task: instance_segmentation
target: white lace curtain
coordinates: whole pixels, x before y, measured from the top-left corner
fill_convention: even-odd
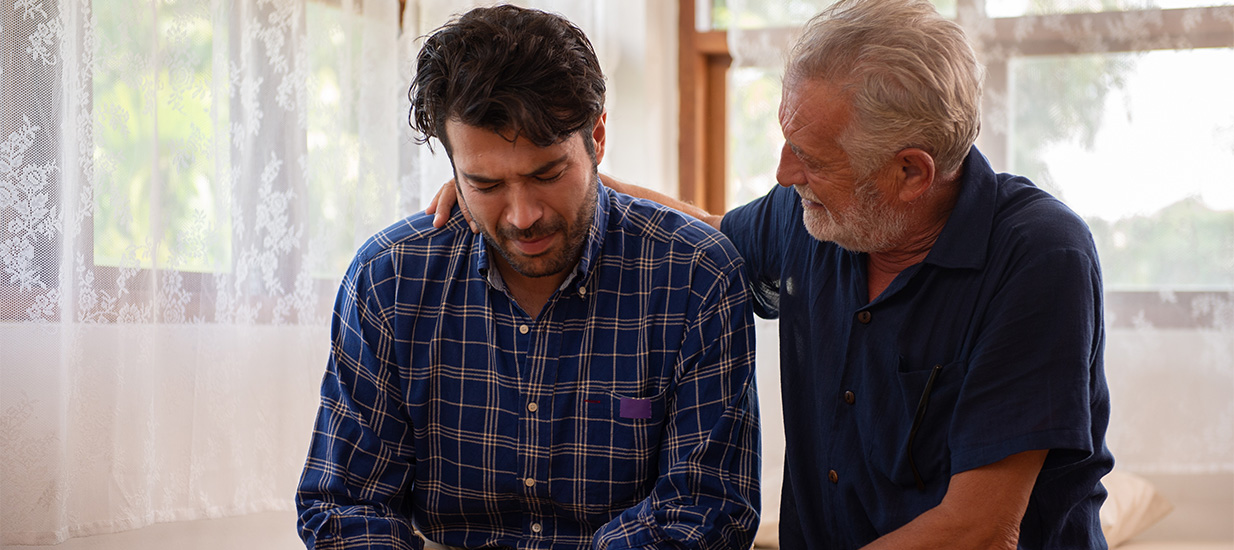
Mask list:
[[[376,231],[415,210],[448,177],[448,165],[414,144],[407,123],[406,91],[418,38],[473,2],[410,0],[402,12],[396,0],[17,0],[0,3],[0,494],[0,544],[51,544],[73,537],[140,527],[152,523],[289,509],[313,422],[336,286],[357,246]],[[651,91],[673,68],[648,64],[658,53],[627,40],[665,44],[657,1],[559,0],[528,3],[564,13],[589,32],[610,75],[610,117],[618,134],[638,131],[637,119],[617,114],[664,103]],[[609,170],[652,183],[674,170],[665,125],[642,124],[651,134],[618,155]],[[613,74],[633,70],[645,74],[615,87]],[[625,24],[629,38],[606,30],[616,21]]]
[[[0,394],[0,530],[5,544],[55,543],[66,538],[138,527],[151,523],[288,508],[309,430],[324,359],[333,294],[346,257],[367,235],[418,205],[418,178],[400,178],[400,162],[411,163],[415,153],[404,134],[397,2],[159,1],[21,0],[3,5],[3,107],[0,111]]]

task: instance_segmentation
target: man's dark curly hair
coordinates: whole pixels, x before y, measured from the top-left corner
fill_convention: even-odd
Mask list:
[[[508,5],[474,9],[434,31],[425,42],[417,58],[416,74],[409,91],[411,102],[410,122],[421,144],[436,136],[451,154],[444,126],[451,117],[467,125],[494,130],[512,141],[521,136],[541,147],[551,146],[581,130],[591,130],[603,112],[605,88],[604,77],[591,44],[581,30],[559,15]],[[589,154],[596,155],[590,135],[583,136]]]

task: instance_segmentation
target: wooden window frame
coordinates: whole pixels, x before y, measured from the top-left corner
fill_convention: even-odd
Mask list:
[[[715,214],[726,211],[727,151],[727,77],[732,58],[729,52],[726,31],[699,31],[696,26],[696,0],[678,0],[678,33],[679,155],[679,197]]]

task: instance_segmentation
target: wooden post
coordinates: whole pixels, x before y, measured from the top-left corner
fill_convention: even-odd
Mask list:
[[[716,214],[725,212],[726,169],[727,72],[732,60],[728,53],[726,33],[722,31],[698,31],[695,26],[696,0],[679,0],[679,126],[680,130],[679,153],[679,197]]]

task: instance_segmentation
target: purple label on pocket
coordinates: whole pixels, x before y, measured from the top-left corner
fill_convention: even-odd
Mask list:
[[[651,400],[647,399],[625,398],[620,398],[620,417],[631,419],[650,419],[652,410],[651,404]]]

